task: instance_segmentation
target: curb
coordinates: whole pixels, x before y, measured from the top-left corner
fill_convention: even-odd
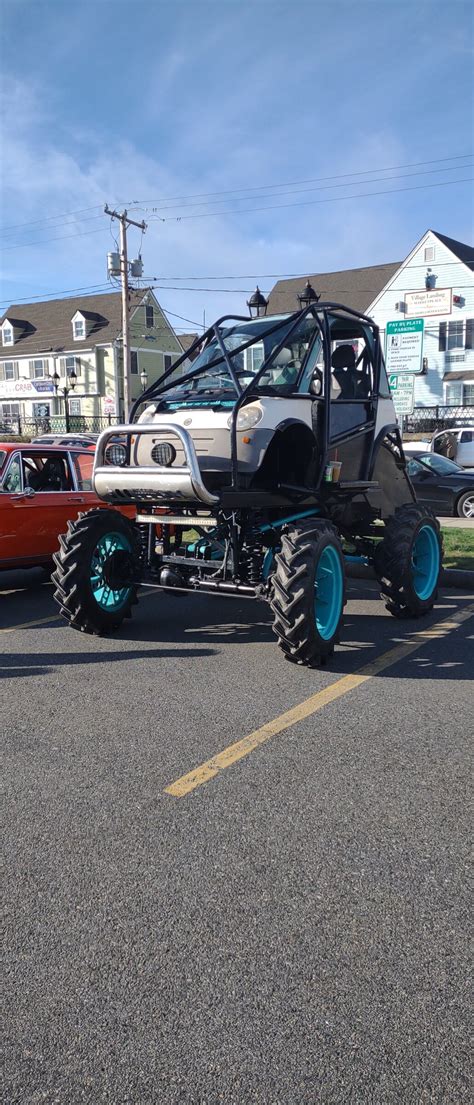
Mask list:
[[[470,589],[474,595],[474,571],[451,569],[442,569],[440,580],[440,586],[450,588]],[[365,580],[372,580],[376,579],[375,573],[372,567],[365,564],[350,562],[346,563],[346,575],[350,578]]]

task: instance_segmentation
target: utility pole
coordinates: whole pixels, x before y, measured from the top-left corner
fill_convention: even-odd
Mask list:
[[[130,348],[129,325],[129,297],[128,274],[127,229],[131,224],[144,232],[147,228],[146,223],[134,221],[127,216],[127,210],[119,213],[112,209],[106,204],[104,210],[107,215],[119,221],[120,227],[120,270],[122,290],[122,325],[123,371],[124,411],[125,420],[128,421],[130,402]]]

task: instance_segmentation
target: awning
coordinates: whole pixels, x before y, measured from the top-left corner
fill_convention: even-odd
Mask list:
[[[460,370],[444,372],[443,381],[466,380],[468,382],[474,381],[474,369],[466,368]]]

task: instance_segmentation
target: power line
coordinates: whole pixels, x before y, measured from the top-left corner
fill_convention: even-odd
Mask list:
[[[200,193],[187,196],[171,196],[156,200],[142,200],[136,202],[145,203],[153,202],[157,204],[171,201],[185,201],[191,199],[198,199],[223,195],[232,195],[239,192],[259,191],[281,187],[289,187],[294,185],[316,183],[323,181],[336,180],[357,176],[367,176],[374,172],[388,172],[406,168],[412,168],[449,161],[464,160],[472,156],[472,151],[463,155],[458,155],[450,157],[433,159],[429,161],[402,164],[388,167],[379,167],[366,170],[313,178],[301,179],[295,181],[249,187],[245,187],[211,193]]]
[[[191,292],[215,294],[243,294],[247,295],[252,293],[253,288],[219,288],[197,287],[189,287],[154,284],[150,288],[164,291],[175,290],[186,292]],[[357,288],[357,292],[378,295],[383,289],[383,285],[382,288]],[[353,294],[354,288],[347,289],[338,287],[336,291],[338,295],[343,294]],[[456,284],[456,289],[472,288],[472,284],[462,285]],[[270,294],[273,289],[261,289],[265,295]],[[427,289],[416,289],[419,291],[423,291]],[[398,293],[402,290],[394,289]],[[307,274],[301,278],[306,278]]]
[[[191,219],[196,219],[219,216],[238,215],[273,210],[281,210],[295,207],[308,206],[341,202],[346,202],[358,198],[372,197],[389,194],[394,194],[403,192],[449,186],[474,180],[473,176],[469,178],[461,178],[457,181],[439,182],[434,183],[388,190],[384,190],[341,197],[330,197],[323,199],[299,202],[294,204],[274,205],[269,205],[262,207],[242,209],[237,209],[221,212],[211,212],[188,215],[168,217],[160,220],[164,222],[174,221],[178,222]]]
[[[182,221],[192,219],[201,219],[218,216],[225,217],[229,215],[239,215],[264,211],[279,210],[304,206],[309,206],[339,202],[345,202],[359,198],[367,198],[384,195],[397,194],[403,192],[450,186],[474,180],[473,176],[469,178],[460,178],[459,180],[433,183],[387,190],[380,190],[368,193],[359,193],[354,195],[321,199],[281,205],[266,205],[261,207],[241,209],[226,211],[197,213],[190,215],[173,216],[165,218],[160,218],[160,222]],[[46,244],[51,241],[71,239],[104,232],[106,227],[73,235],[57,236],[36,241],[0,247],[4,251],[19,248],[23,248]]]
[[[199,326],[197,327],[203,328],[201,323],[196,322],[185,317],[168,310],[166,310],[159,304],[164,313],[167,315],[178,318],[189,323],[194,326]]]
[[[345,182],[339,184],[321,185],[310,188],[294,188],[290,191],[275,192],[274,195],[260,195],[254,198],[260,200],[277,198],[281,196],[303,194],[309,192],[347,188],[360,185],[361,181]],[[391,181],[441,173],[446,173],[450,171],[457,172],[461,168],[465,169],[473,167],[468,164],[461,167],[457,166],[440,168],[432,170],[426,170],[422,172],[397,174],[390,177],[375,177],[362,183],[367,184]],[[194,203],[187,203],[183,210],[193,207],[208,206],[212,203],[229,203],[229,198],[219,200],[205,201]],[[160,211],[181,209],[179,205],[172,204],[168,207],[160,205]],[[246,202],[250,197],[246,196],[239,198],[234,195],[233,200],[237,202]],[[146,212],[148,208],[142,208]]]
[[[14,306],[21,303],[27,304],[31,302],[39,300],[43,301],[47,301],[56,297],[61,298],[66,298],[69,293],[73,299],[75,293],[84,293],[77,298],[86,298],[87,294],[95,290],[96,294],[100,294],[98,289],[107,289],[108,283],[98,284],[99,285],[84,286],[74,289],[68,289],[61,291],[46,293],[39,295],[35,295],[28,297],[22,297],[15,300]]]
[[[32,220],[17,224],[11,224],[1,229],[0,233],[6,232],[13,229],[18,229],[24,226],[30,226],[63,218],[73,217],[73,216],[95,210],[100,210],[101,214],[93,218],[102,217],[103,213],[104,204],[102,203],[88,207],[66,212],[62,212],[55,215],[42,217],[41,219]],[[123,203],[131,205],[141,201],[132,200],[127,201],[115,201],[120,205]],[[471,155],[467,154],[466,157]]]
[[[202,199],[239,193],[259,192],[282,187],[294,187],[301,184],[313,184],[333,180],[347,180],[351,177],[360,177],[369,176],[375,172],[393,172],[399,169],[414,168],[435,164],[444,164],[450,161],[463,161],[472,156],[471,152],[466,154],[428,160],[415,163],[408,163],[392,166],[365,170],[314,178],[307,178],[294,181],[233,189],[207,193],[199,193],[186,196],[170,196],[155,200],[140,200],[118,201],[121,205],[124,201],[126,206],[135,206],[145,203],[153,203],[158,204],[170,202],[180,202],[195,199]],[[0,229],[0,234],[7,233],[12,230],[67,218],[97,210],[103,205],[96,204],[92,206],[24,222],[17,224],[10,224]],[[94,219],[102,217],[98,215],[90,218]],[[357,181],[353,183],[363,183]]]
[[[60,327],[56,327],[39,334],[38,340],[41,344],[41,349],[24,349],[20,345],[9,347],[4,347],[0,351],[0,360],[14,361],[23,357],[36,358],[49,356],[55,354],[63,354],[67,350],[68,354],[78,356],[96,344],[111,344],[120,338],[122,328],[117,324],[113,327],[108,335],[104,335],[101,341],[91,342],[91,346],[85,346],[78,350],[73,339],[70,323]],[[168,311],[162,307],[163,314],[179,318],[199,330],[204,329],[203,324]],[[132,319],[130,329],[134,339],[143,336],[144,324]],[[168,332],[168,326],[154,326],[151,337]],[[338,289],[337,296],[349,295],[353,289]],[[236,289],[214,289],[214,294],[230,293]],[[181,330],[188,332],[184,327],[180,327],[170,324],[171,330],[175,332]],[[380,289],[365,289],[365,292],[375,296]],[[92,339],[99,338],[100,334],[91,335]],[[459,286],[459,288],[470,287],[472,285]],[[53,348],[59,344],[61,348]],[[153,347],[149,350],[153,353]],[[191,289],[195,291],[200,289]]]
[[[133,291],[146,293],[147,288],[159,288],[167,290],[159,281],[178,281],[181,286],[183,281],[250,280],[281,279],[306,279],[310,276],[314,277],[331,275],[348,270],[332,270],[326,273],[314,273],[308,269],[302,272],[260,273],[206,275],[194,276],[189,275],[183,276],[159,276],[155,275],[143,277],[144,284],[143,288],[136,287]],[[17,297],[13,303],[9,300],[2,300],[5,307],[32,303],[36,301],[47,302],[56,298],[83,298],[94,297],[92,293],[97,295],[106,294],[110,288],[110,282],[101,284],[85,286],[74,289],[64,289],[53,292],[23,297]],[[445,268],[457,266],[461,263],[467,264],[460,258],[456,261],[431,261],[409,266],[409,272],[415,269],[431,267]],[[377,264],[365,266],[355,266],[349,270],[354,273],[370,268],[382,268],[389,264],[403,265],[403,261],[398,262],[381,262]],[[170,286],[169,290],[193,291],[197,289],[180,287],[175,289]],[[174,316],[195,325],[201,325],[180,315]],[[359,289],[364,291],[375,292],[377,289]],[[117,294],[114,290],[108,294]]]
[[[13,249],[31,247],[38,245],[42,245],[52,241],[64,240],[74,238],[78,239],[88,235],[102,233],[106,232],[108,228],[104,226],[95,230],[82,231],[76,234],[56,236],[30,242],[12,244],[5,246],[0,246],[0,250],[5,251]]]
[[[160,287],[159,283],[154,282],[175,280],[179,281],[226,280],[253,280],[276,279],[306,279],[310,276],[326,276],[349,271],[356,273],[372,268],[383,268],[392,264],[401,267],[404,261],[382,262],[371,265],[354,267],[349,270],[330,270],[324,273],[313,273],[308,270],[296,273],[248,274],[233,275],[227,274],[222,274],[215,276],[204,275],[200,276],[147,276],[142,279],[149,282],[148,287]],[[461,263],[468,264],[472,262],[463,262],[460,257],[457,261],[449,262],[438,262],[437,266],[435,261],[426,261],[422,264],[410,265],[409,271],[416,268],[421,268],[425,269],[432,266],[443,268],[459,265]],[[474,246],[472,261],[474,264]],[[371,291],[374,289],[362,289]]]

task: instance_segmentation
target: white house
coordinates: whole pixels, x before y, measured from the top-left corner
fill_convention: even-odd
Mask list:
[[[385,348],[388,371],[415,371],[414,407],[454,406],[473,407],[474,418],[474,248],[429,229],[369,305],[366,312],[379,325]]]

